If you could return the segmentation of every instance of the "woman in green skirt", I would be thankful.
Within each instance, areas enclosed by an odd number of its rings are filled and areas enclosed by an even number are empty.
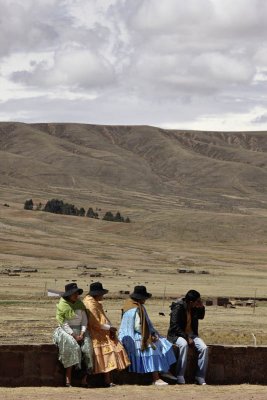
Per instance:
[[[56,318],[59,324],[54,333],[53,338],[54,343],[58,346],[59,352],[59,359],[66,370],[66,386],[71,387],[71,381],[72,367],[75,366],[81,370],[81,362],[83,358],[87,371],[82,380],[82,386],[87,386],[87,374],[90,373],[93,367],[93,360],[91,339],[87,330],[87,326],[88,322],[84,304],[78,297],[83,293],[82,289],[78,288],[76,283],[70,283],[65,286],[65,290],[57,306]]]

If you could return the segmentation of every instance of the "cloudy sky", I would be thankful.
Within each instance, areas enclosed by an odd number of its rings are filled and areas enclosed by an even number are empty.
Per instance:
[[[232,130],[267,130],[267,0],[0,0],[0,121],[47,122],[73,122],[107,124],[142,124],[181,129]]]

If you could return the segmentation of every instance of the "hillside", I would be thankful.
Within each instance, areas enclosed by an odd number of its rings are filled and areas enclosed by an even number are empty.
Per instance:
[[[31,189],[50,189],[55,187],[79,189],[92,189],[98,192],[115,195],[119,191],[168,196],[176,196],[184,202],[189,202],[191,207],[197,206],[198,201],[205,201],[205,207],[213,209],[220,207],[246,206],[266,208],[267,180],[267,133],[263,132],[240,133],[206,132],[166,130],[144,126],[101,126],[77,124],[42,124],[0,123],[0,184]]]
[[[226,133],[165,130],[151,127],[99,126],[76,124],[40,124],[0,123],[0,270],[7,266],[31,266],[38,269],[37,275],[0,276],[4,289],[2,296],[10,296],[15,291],[21,295],[44,293],[44,285],[64,287],[66,280],[76,279],[84,288],[90,281],[90,273],[77,268],[77,264],[84,263],[97,269],[101,274],[101,281],[114,293],[142,282],[147,283],[157,295],[163,295],[163,281],[168,285],[168,292],[174,296],[194,285],[205,295],[228,295],[251,296],[257,287],[257,296],[266,296],[267,192],[267,134],[258,132],[246,133]],[[31,198],[37,205],[55,197],[80,207],[98,209],[100,220],[23,210],[24,201]],[[102,216],[108,210],[130,217],[132,223],[126,224],[103,221]],[[180,275],[176,272],[179,267],[193,268],[197,273]],[[200,274],[204,269],[209,274]]]
[[[130,228],[123,228],[126,235],[165,240],[172,242],[181,241],[266,243],[267,237],[266,221],[267,213],[267,132],[237,133],[184,131],[166,130],[145,126],[102,126],[78,124],[44,124],[0,123],[0,183],[2,204],[12,202],[11,215],[14,210],[22,210],[24,202],[27,198],[33,198],[34,202],[44,202],[52,198],[59,198],[86,209],[90,206],[101,208],[103,212],[109,210],[121,212],[135,222]],[[117,235],[122,231],[121,226],[104,227]]]

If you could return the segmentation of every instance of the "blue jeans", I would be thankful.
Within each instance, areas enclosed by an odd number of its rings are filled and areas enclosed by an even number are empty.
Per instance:
[[[194,345],[198,353],[198,365],[196,374],[195,378],[197,383],[201,384],[205,382],[205,378],[208,362],[208,349],[204,341],[197,336],[192,334],[191,338],[193,339]],[[179,349],[179,357],[177,363],[177,382],[182,384],[185,383],[184,375],[185,373],[187,362],[188,347],[188,343],[183,337],[178,337],[176,344]]]

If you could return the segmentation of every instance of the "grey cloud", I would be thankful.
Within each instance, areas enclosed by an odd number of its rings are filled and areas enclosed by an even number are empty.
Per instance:
[[[47,51],[56,49],[67,43],[75,43],[95,49],[100,47],[101,41],[108,41],[109,30],[104,26],[96,22],[92,26],[84,27],[80,27],[75,23],[75,19],[72,15],[67,5],[67,2],[63,0],[26,0],[28,1],[14,0],[11,2],[7,0],[0,0],[0,6],[1,10],[0,19],[0,55],[6,56],[14,52],[43,51]]]
[[[48,1],[49,5],[44,2],[29,0],[23,2],[21,1],[14,1],[0,0],[0,6],[1,10],[0,19],[0,55],[5,56],[13,52],[32,51],[32,50],[48,46],[57,40],[57,33],[54,27],[55,19],[51,18],[53,14],[52,12],[55,8],[57,3],[56,1]]]
[[[22,120],[26,122],[42,122],[46,121],[57,122],[77,122],[103,124],[133,124],[156,125],[162,126],[170,124],[178,124],[178,127],[183,127],[185,123],[194,121],[203,116],[223,114],[231,112],[240,114],[244,114],[250,109],[250,104],[243,102],[234,102],[226,96],[222,102],[218,102],[215,96],[207,96],[203,102],[203,97],[182,96],[176,99],[157,99],[157,101],[147,98],[141,99],[133,94],[114,91],[108,96],[105,94],[94,99],[86,99],[77,92],[75,100],[63,96],[53,97],[41,96],[7,101],[0,104],[0,119]]]
[[[45,62],[36,63],[32,71],[14,71],[11,76],[13,80],[27,84],[33,87],[61,87],[59,86],[69,87],[70,90],[78,87],[82,89],[102,87],[111,84],[115,82],[115,76],[113,68],[111,64],[99,54],[93,52],[83,48],[71,47],[67,49],[62,49],[54,53],[53,66],[48,66]]]
[[[253,57],[258,47],[259,35],[266,31],[266,25],[264,21],[266,14],[266,7],[263,1],[257,1],[257,5],[253,7],[249,1],[237,2],[237,6],[233,6],[231,2],[226,1],[223,7],[215,7],[219,2],[192,0],[185,1],[167,0],[161,3],[149,0],[135,2],[125,2],[125,9],[121,9],[121,19],[126,18],[130,27],[131,37],[127,44],[129,61],[126,67],[129,87],[135,87],[135,93],[139,91],[141,97],[150,90],[153,95],[174,97],[177,91],[199,94],[210,94],[225,90],[225,86],[232,87],[232,91],[238,92],[238,87],[245,85],[252,85],[256,70],[256,66]],[[248,29],[248,35],[253,32],[251,42],[242,37],[244,29]]]
[[[179,32],[182,38],[184,33],[190,37],[196,37],[200,39],[207,38],[212,34],[212,40],[222,35],[224,40],[233,35],[242,33],[250,37],[266,32],[267,28],[265,23],[267,10],[267,5],[265,0],[226,0],[222,1],[212,0],[167,0],[160,2],[153,0],[145,0],[132,3],[126,2],[125,7],[131,7],[134,11],[126,13],[130,16],[129,21],[135,31],[147,32],[152,34],[163,35]]]
[[[260,124],[267,123],[267,113],[265,113],[261,115],[252,120],[253,123]]]

